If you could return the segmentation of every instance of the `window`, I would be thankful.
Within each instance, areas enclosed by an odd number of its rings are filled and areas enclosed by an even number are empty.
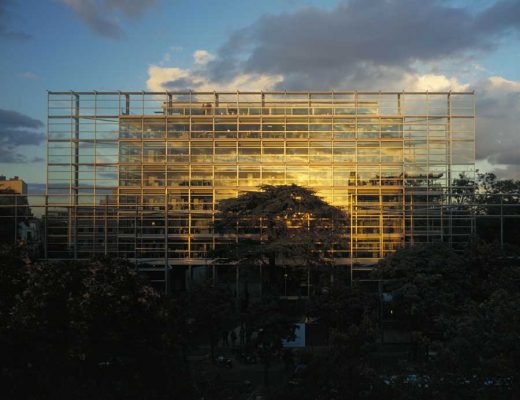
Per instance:
[[[168,151],[167,158],[168,163],[185,163],[189,162],[189,142],[169,142],[167,147]]]
[[[158,166],[146,166],[143,171],[143,186],[165,186],[165,172],[164,167]]]
[[[264,141],[262,151],[263,153],[262,158],[262,162],[283,162],[284,158],[284,143],[277,141]]]
[[[191,186],[211,186],[213,183],[213,172],[211,167],[191,166],[191,175],[190,182]]]
[[[282,167],[262,167],[262,184],[279,185],[283,185],[285,182],[285,173]]]
[[[225,142],[226,141],[221,142],[217,141],[215,144],[215,151],[214,162],[236,162],[237,156],[236,143],[235,141]]]
[[[310,142],[309,155],[309,162],[332,162],[332,153],[331,142]]]
[[[260,166],[239,166],[238,186],[242,186],[255,187],[261,184],[260,176],[261,177]]]
[[[169,139],[187,139],[189,132],[190,128],[189,123],[189,119],[169,119],[167,127],[168,135],[167,135]]]
[[[164,142],[145,142],[143,149],[143,163],[161,163],[165,161],[165,153],[166,151]]]
[[[355,142],[334,142],[333,156],[334,162],[343,162],[354,163],[356,159],[356,153]]]
[[[214,186],[237,186],[237,174],[235,166],[225,167],[220,166],[216,166],[215,169]]]
[[[141,159],[142,153],[141,143],[121,142],[120,145],[120,162],[125,163],[141,163]]]
[[[200,163],[200,162],[209,163],[213,162],[213,146],[212,142],[203,141],[205,142],[191,142],[191,162]]]
[[[238,162],[253,163],[259,162],[261,158],[261,149],[259,141],[252,141],[254,142],[246,141],[242,141],[238,143]]]
[[[164,138],[166,129],[165,119],[161,118],[159,119],[145,119],[143,122],[143,138],[152,138],[157,139]]]
[[[189,186],[189,166],[167,166],[167,186]]]
[[[286,142],[287,147],[286,149],[287,159],[287,163],[297,163],[308,162],[308,142]]]

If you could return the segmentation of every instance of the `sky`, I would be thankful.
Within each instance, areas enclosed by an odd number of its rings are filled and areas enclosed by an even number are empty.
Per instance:
[[[47,91],[78,90],[270,90],[415,90],[420,91],[475,90],[477,102],[477,167],[482,171],[496,173],[499,177],[520,179],[520,0],[208,0],[0,0],[0,175],[17,175],[35,187],[45,181],[45,141],[47,102]]]

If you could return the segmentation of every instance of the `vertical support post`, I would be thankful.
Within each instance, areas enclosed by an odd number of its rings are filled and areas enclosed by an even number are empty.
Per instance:
[[[168,97],[167,108],[165,114],[168,115],[172,115],[173,111],[173,98],[171,93],[168,93],[167,96]]]
[[[80,101],[78,93],[74,93],[74,122],[75,120],[74,129],[74,176],[73,199],[73,222],[72,220],[73,228],[73,244],[73,255],[74,259],[78,259],[78,237],[77,216],[79,197],[79,125],[80,105]]]
[[[188,291],[191,292],[193,284],[193,270],[191,262],[188,267],[188,272],[189,270],[188,277]]]
[[[260,297],[264,296],[263,295],[263,283],[264,285],[263,278],[263,268],[261,263],[259,266],[260,288],[259,287]]]
[[[239,293],[240,289],[239,285],[240,271],[240,266],[237,262],[235,270],[235,295],[236,309],[238,313],[240,310],[240,297]]]
[[[47,107],[46,142],[46,175],[45,198],[45,209],[44,218],[43,237],[44,255],[44,259],[48,259],[48,221],[49,217],[48,208],[49,203],[48,200],[48,194],[49,162],[48,156],[49,154],[49,130],[50,100],[50,94],[51,93],[47,92]]]
[[[307,297],[310,297],[310,284],[311,286],[310,277],[310,265],[308,265],[307,268]]]
[[[414,223],[414,189],[413,188],[410,197],[410,230],[411,234],[410,239],[411,246],[413,246],[415,242]]]
[[[451,91],[447,94],[448,118],[448,130],[447,145],[448,167],[447,171],[448,177],[448,191],[447,195],[448,217],[448,241],[450,248],[453,244],[453,218],[452,197],[453,193],[452,180],[452,132],[451,109]]]
[[[354,198],[352,194],[350,194],[350,202],[349,200],[350,206],[350,282],[351,288],[353,285],[353,262],[354,242],[354,220],[353,209],[354,211],[353,198]]]
[[[380,332],[380,339],[382,344],[384,344],[384,325],[383,321],[384,313],[384,305],[383,292],[384,288],[383,286],[384,282],[381,280],[379,280],[378,283],[379,305],[379,310]]]
[[[168,249],[168,198],[166,190],[164,201],[164,265],[165,293],[167,296],[170,292],[169,260]]]
[[[14,245],[17,245],[18,231],[18,194],[13,194],[14,200]]]
[[[138,250],[138,205],[139,204],[135,204],[134,227],[134,259],[137,266]],[[137,203],[138,199],[136,202]]]
[[[48,194],[46,194],[45,197],[45,210],[44,217],[45,215],[44,221],[44,225],[43,229],[44,235],[43,239],[44,251],[44,259],[47,260],[48,258],[48,238],[47,240],[48,232],[48,221],[49,217],[48,210]]]
[[[383,211],[384,213],[383,200],[383,195],[381,190],[380,188],[378,192],[379,214],[379,257],[382,258],[384,257],[384,218]],[[380,184],[381,186],[381,181]]]
[[[104,255],[107,256],[108,254],[108,207],[109,195],[106,195],[105,197],[104,218]]]
[[[500,244],[502,250],[504,246],[504,227],[503,208],[503,195],[501,192],[500,197]]]
[[[444,240],[444,212],[443,214],[444,206],[444,202],[441,198],[440,213],[440,227],[441,241],[443,244]]]

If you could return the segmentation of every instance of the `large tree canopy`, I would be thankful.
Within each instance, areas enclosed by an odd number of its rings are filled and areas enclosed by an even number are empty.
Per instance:
[[[348,218],[342,210],[329,204],[316,195],[313,190],[294,185],[272,186],[268,185],[262,186],[260,191],[244,193],[238,197],[222,201],[218,207],[219,213],[215,228],[216,232],[236,238],[238,245],[224,248],[220,255],[229,259],[246,260],[250,263],[285,264],[303,263],[309,264],[322,262],[336,242],[340,242],[340,238],[348,224]]]
[[[221,239],[228,239],[228,244],[217,246],[214,257],[223,263],[250,267],[255,265],[266,268],[267,273],[262,275],[263,287],[269,290],[281,290],[283,280],[286,294],[288,282],[296,290],[301,287],[299,282],[304,278],[301,274],[307,274],[307,281],[310,282],[310,267],[317,273],[321,268],[333,266],[333,250],[345,248],[347,241],[348,216],[340,209],[329,204],[319,197],[313,190],[294,185],[261,186],[259,191],[245,193],[236,198],[224,200],[218,206],[219,213],[216,218],[215,232],[221,234]],[[282,277],[279,267],[283,267],[285,271]],[[310,291],[310,285],[306,284],[307,290]],[[291,268],[291,273],[287,273],[287,268]],[[301,268],[307,269],[304,273]]]

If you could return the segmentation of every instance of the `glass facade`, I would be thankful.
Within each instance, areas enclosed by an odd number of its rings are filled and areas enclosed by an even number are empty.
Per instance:
[[[280,185],[293,183],[312,188],[329,203],[344,208],[350,217],[350,228],[344,243],[335,250],[337,263],[353,265],[360,270],[408,243],[443,241],[457,245],[467,242],[474,229],[473,216],[460,204],[471,190],[474,174],[474,93],[343,92],[167,93],[128,92],[50,92],[48,104],[47,209],[46,256],[50,258],[86,258],[98,254],[109,254],[138,260],[151,265],[207,265],[207,251],[226,240],[210,231],[218,202],[265,184]]]

